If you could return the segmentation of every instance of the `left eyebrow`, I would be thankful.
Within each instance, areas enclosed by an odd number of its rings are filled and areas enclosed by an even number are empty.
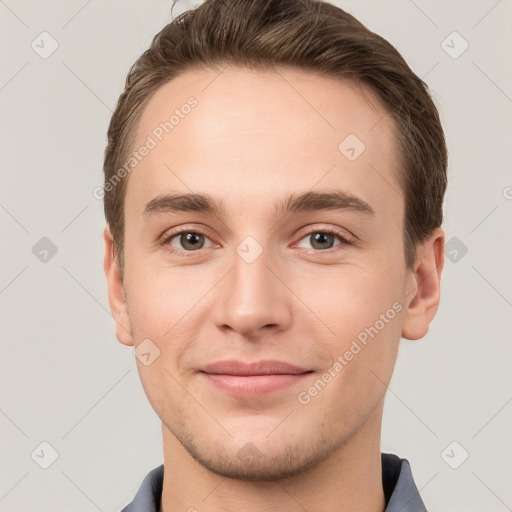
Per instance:
[[[303,193],[297,196],[293,194],[285,200],[279,201],[275,204],[275,214],[296,213],[325,210],[350,211],[375,216],[375,211],[367,202],[348,192],[341,190],[337,190],[329,192],[315,192],[311,191]],[[184,212],[200,212],[209,213],[224,219],[226,215],[226,209],[223,202],[217,203],[209,194],[188,193],[184,194],[171,194],[158,196],[147,203],[141,215],[146,219],[155,214]]]
[[[371,206],[365,201],[358,197],[348,192],[341,190],[336,190],[331,192],[307,192],[295,197],[294,193],[286,201],[278,202],[275,207],[277,214],[292,212],[306,212],[318,210],[335,210],[340,211],[349,210],[374,216],[375,212]]]

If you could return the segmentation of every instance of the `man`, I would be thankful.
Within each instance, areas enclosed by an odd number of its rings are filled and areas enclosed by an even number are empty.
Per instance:
[[[407,460],[380,451],[381,423],[385,394],[395,364],[400,338],[419,339],[425,335],[438,308],[443,257],[442,203],[446,185],[447,152],[439,116],[425,84],[415,75],[393,47],[338,7],[313,0],[208,0],[198,8],[184,13],[163,29],[131,69],[110,125],[105,160],[105,272],[118,341],[135,349],[140,378],[149,401],[162,422],[164,464],[150,472],[126,512],[174,511],[275,510],[320,512],[425,510]]]

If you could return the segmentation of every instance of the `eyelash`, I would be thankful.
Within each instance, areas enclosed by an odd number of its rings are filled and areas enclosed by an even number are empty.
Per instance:
[[[169,242],[175,237],[185,233],[201,234],[208,238],[208,234],[203,230],[199,228],[190,229],[184,228],[182,229],[171,233],[162,240],[161,245],[163,246],[172,253],[184,258],[192,257],[200,250],[193,251],[179,250],[169,245]],[[332,254],[335,251],[341,246],[353,245],[353,241],[348,239],[347,237],[343,235],[337,230],[333,228],[323,228],[319,229],[314,229],[304,234],[299,240],[300,241],[314,233],[331,234],[338,238],[341,242],[339,245],[329,249],[323,250],[311,249],[307,251],[321,254],[322,253]],[[184,256],[181,254],[182,252],[189,253]]]

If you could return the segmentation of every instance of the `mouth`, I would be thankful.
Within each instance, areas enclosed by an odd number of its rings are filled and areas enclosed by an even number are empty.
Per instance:
[[[232,396],[245,397],[264,395],[284,389],[298,383],[313,371],[281,361],[271,361],[247,362],[230,360],[213,363],[204,367],[199,373],[214,387]]]

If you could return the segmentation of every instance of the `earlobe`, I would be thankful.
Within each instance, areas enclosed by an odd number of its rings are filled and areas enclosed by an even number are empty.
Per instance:
[[[108,224],[104,230],[103,235],[105,247],[104,260],[104,270],[107,281],[109,303],[113,318],[116,323],[116,336],[120,343],[132,347],[134,343],[129,320],[123,282],[120,275],[115,256],[115,250],[112,236]]]
[[[416,340],[425,336],[429,330],[429,326],[437,311],[440,299],[440,284],[441,274],[444,267],[444,248],[445,238],[444,231],[440,228],[436,228],[428,240],[419,246],[417,252],[417,257],[414,269],[410,271],[410,278],[408,282],[406,293],[402,327],[402,337],[412,340]]]

